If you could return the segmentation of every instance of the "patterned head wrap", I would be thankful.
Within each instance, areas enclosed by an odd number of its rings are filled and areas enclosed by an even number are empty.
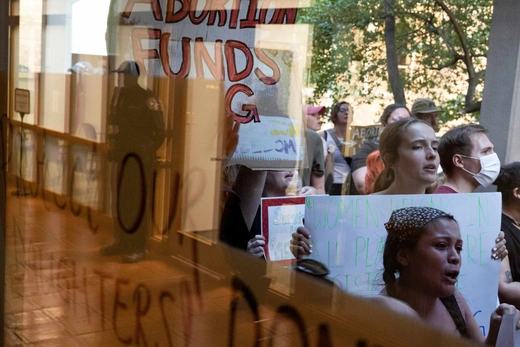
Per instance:
[[[453,216],[441,210],[429,207],[406,207],[408,208],[403,208],[393,211],[393,212],[389,220],[385,225],[388,234],[397,238],[402,241],[421,230],[426,224],[435,219],[441,217],[446,217],[455,220]]]

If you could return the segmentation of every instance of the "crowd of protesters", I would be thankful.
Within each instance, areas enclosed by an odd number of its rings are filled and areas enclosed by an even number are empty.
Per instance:
[[[461,252],[463,244],[458,223],[453,216],[443,211],[427,207],[412,207],[395,210],[385,226],[388,233],[383,255],[383,279],[385,286],[381,294],[397,311],[419,317],[432,326],[470,339],[495,345],[503,314],[515,314],[517,323],[520,315],[516,307],[520,307],[520,162],[502,166],[493,145],[487,136],[485,128],[477,124],[466,124],[455,127],[439,138],[435,135],[440,110],[432,100],[421,98],[414,103],[410,112],[405,105],[393,104],[386,107],[380,119],[383,129],[379,140],[365,142],[353,158],[344,158],[342,148],[353,113],[352,106],[346,102],[339,102],[331,108],[330,119],[335,127],[320,132],[326,108],[322,106],[304,105],[303,112],[307,126],[307,167],[299,172],[305,172],[304,184],[297,194],[303,195],[324,194],[334,195],[357,194],[446,194],[474,192],[479,186],[486,187],[496,184],[503,200],[502,230],[496,230],[497,237],[490,256],[501,264],[498,296],[502,304],[491,314],[489,331],[485,339],[465,300],[455,287],[462,262]],[[264,257],[265,240],[260,231],[260,198],[271,196],[285,196],[295,176],[293,171],[254,171],[242,166],[233,189],[236,199],[225,205],[220,231],[221,240],[244,250],[257,257]],[[309,230],[302,226],[292,234],[291,251],[297,260],[312,253]]]

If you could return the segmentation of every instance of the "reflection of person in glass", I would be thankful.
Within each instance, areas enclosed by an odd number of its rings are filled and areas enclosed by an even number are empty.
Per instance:
[[[147,204],[150,195],[152,167],[156,157],[155,153],[164,140],[165,130],[161,104],[152,92],[139,86],[138,81],[140,69],[135,61],[124,61],[116,71],[112,71],[118,73],[118,86],[114,90],[112,101],[110,106],[109,129],[109,159],[116,162],[116,174],[112,181],[113,211],[115,218],[114,226],[116,239],[115,243],[100,250],[103,255],[123,255],[123,262],[134,262],[142,260],[145,256],[145,251],[149,210]]]

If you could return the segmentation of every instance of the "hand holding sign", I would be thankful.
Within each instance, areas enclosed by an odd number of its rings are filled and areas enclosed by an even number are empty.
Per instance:
[[[265,248],[266,259],[271,261],[288,260],[294,258],[290,249],[292,232],[298,228],[302,224],[305,207],[305,197],[298,197],[262,198],[262,232]]]
[[[256,235],[255,237],[250,240],[249,241],[247,245],[247,252],[257,257],[264,257],[265,255],[264,251],[265,243],[265,238],[261,235]]]
[[[457,279],[457,289],[463,294],[477,321],[487,334],[490,314],[496,309],[499,262],[492,259],[492,253],[500,257],[504,252],[502,240],[497,242],[497,232],[500,228],[501,202],[500,194],[493,193],[475,194],[388,195],[324,197],[324,196],[308,197],[306,201],[305,224],[312,237],[313,252],[309,257],[324,263],[331,271],[330,276],[339,287],[351,293],[363,295],[373,295],[379,293],[382,288],[382,258],[387,232],[384,225],[389,219],[393,210],[411,206],[424,206],[433,207],[454,215],[459,225],[463,243],[461,272]],[[300,246],[301,236],[293,240],[294,245]]]
[[[506,247],[506,243],[505,236],[503,231],[500,231],[500,232],[496,240],[496,243],[493,249],[492,259],[498,259],[503,260],[508,254],[507,248]]]
[[[520,346],[520,338],[518,330],[520,327],[520,312],[513,305],[505,304],[500,304],[491,315],[489,333],[486,339],[486,345],[509,346]]]
[[[293,233],[290,243],[290,249],[292,253],[296,259],[302,259],[306,255],[312,254],[312,246],[310,242],[310,236],[311,238],[309,231],[305,227],[301,226],[302,227],[298,227],[297,231]]]

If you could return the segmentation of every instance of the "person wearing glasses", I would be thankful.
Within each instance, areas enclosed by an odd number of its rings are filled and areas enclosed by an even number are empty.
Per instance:
[[[349,176],[351,169],[349,164],[344,157],[341,151],[345,139],[347,127],[349,119],[352,115],[352,109],[350,104],[344,101],[335,104],[332,108],[330,118],[334,125],[332,129],[325,130],[321,135],[326,141],[329,148],[334,147],[334,176],[333,183],[328,193],[331,195],[341,195],[343,184]]]

